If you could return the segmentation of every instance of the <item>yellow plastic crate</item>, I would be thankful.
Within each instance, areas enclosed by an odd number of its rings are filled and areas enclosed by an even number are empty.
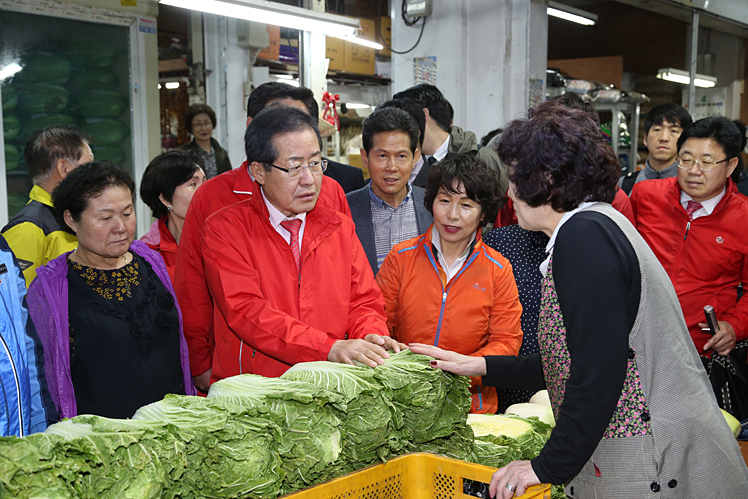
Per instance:
[[[426,453],[413,453],[400,456],[385,463],[372,466],[282,497],[297,499],[448,499],[455,498],[476,499],[472,496],[463,494],[463,479],[488,483],[496,469]],[[550,499],[550,485],[543,484],[532,487],[524,494],[515,499]]]

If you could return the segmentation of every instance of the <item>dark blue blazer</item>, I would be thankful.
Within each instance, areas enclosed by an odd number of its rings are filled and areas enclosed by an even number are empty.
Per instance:
[[[378,273],[377,256],[370,200],[370,183],[365,186],[346,195],[356,229],[357,236],[361,242],[368,260],[375,275]],[[433,222],[433,217],[424,205],[425,189],[412,185],[412,192],[415,208],[417,226],[419,234],[424,233]]]

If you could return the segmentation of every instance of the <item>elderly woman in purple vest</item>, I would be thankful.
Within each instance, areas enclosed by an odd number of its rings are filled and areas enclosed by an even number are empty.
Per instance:
[[[109,161],[98,161],[77,167],[53,192],[52,197],[59,225],[77,235],[78,248],[55,259],[39,269],[38,276],[28,294],[29,311],[43,344],[45,369],[49,389],[62,419],[85,413],[115,418],[130,418],[140,406],[162,399],[168,393],[194,395],[180,313],[169,277],[161,257],[141,242],[135,240],[134,183],[126,171]]]
[[[683,318],[679,302],[667,273],[631,223],[611,206],[619,174],[617,160],[593,120],[585,113],[548,101],[531,110],[529,119],[513,120],[504,130],[497,151],[508,168],[510,196],[521,228],[545,233],[550,239],[546,247],[548,258],[539,266],[543,276],[538,331],[539,352],[524,356],[467,357],[423,345],[410,345],[414,352],[435,356],[432,366],[465,375],[483,376],[483,385],[514,389],[548,389],[557,424],[540,454],[532,461],[515,461],[495,472],[488,490],[492,497],[507,499],[524,493],[527,487],[541,482],[566,485],[566,494],[572,498],[693,497],[745,497],[748,490],[748,470],[735,440],[721,414]]]

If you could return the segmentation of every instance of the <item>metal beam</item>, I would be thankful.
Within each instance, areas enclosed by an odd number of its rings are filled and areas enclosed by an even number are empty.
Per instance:
[[[688,89],[688,111],[693,115],[695,111],[695,80],[697,67],[698,51],[699,14],[697,11],[693,11],[692,15],[690,35],[690,45],[688,66],[690,79]]]

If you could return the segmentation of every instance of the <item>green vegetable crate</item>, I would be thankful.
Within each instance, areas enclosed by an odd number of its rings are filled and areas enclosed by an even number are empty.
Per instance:
[[[458,498],[472,499],[476,496],[463,494],[463,480],[472,480],[488,484],[495,469],[488,467],[426,453],[410,453],[392,459],[385,463],[368,467],[358,471],[282,497],[292,499],[429,499],[437,498],[444,499]],[[551,499],[550,485],[543,484],[532,487],[524,494],[514,499]]]

